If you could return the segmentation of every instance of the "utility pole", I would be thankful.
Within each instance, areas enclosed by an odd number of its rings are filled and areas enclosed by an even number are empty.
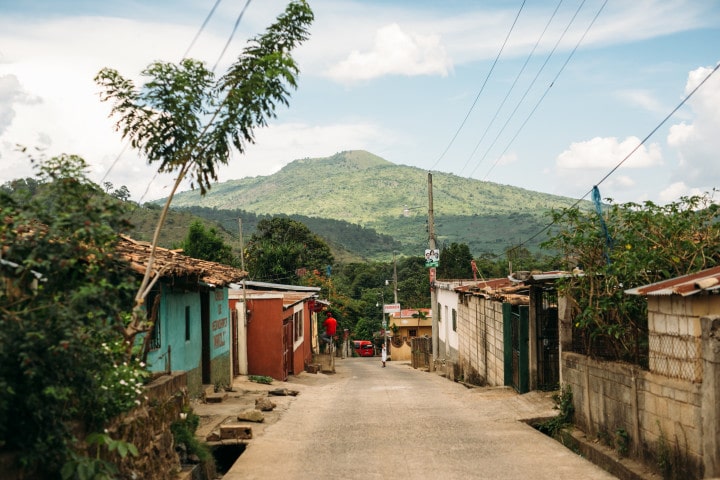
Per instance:
[[[393,251],[393,271],[394,293],[394,303],[397,304],[398,302],[398,297],[397,276],[397,266],[396,262],[395,251]]]
[[[435,368],[435,362],[438,358],[439,342],[438,311],[436,290],[434,284],[435,279],[434,270],[435,267],[431,267],[430,274],[431,282],[430,286],[431,300],[432,324],[432,354],[433,362],[430,368],[433,372]],[[433,195],[432,180],[432,174],[428,171],[428,223],[429,247],[432,251],[436,249],[436,245],[434,229]]]
[[[239,366],[238,370],[241,375],[246,375],[248,371],[247,342],[248,310],[246,282],[246,278],[243,276],[242,283],[243,298],[242,323],[238,325],[239,334],[239,338],[237,339],[239,346],[238,360]],[[240,247],[241,269],[245,272],[243,232],[242,225],[242,220],[239,216],[238,220]]]

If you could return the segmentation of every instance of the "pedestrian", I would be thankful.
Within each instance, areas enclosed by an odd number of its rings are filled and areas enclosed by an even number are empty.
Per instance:
[[[387,353],[385,342],[384,344],[383,342],[381,356],[382,363],[382,367],[386,367]]]
[[[323,321],[324,333],[321,337],[327,344],[331,343],[336,333],[337,324],[337,320],[332,316],[332,311],[328,310],[326,312],[326,319]]]

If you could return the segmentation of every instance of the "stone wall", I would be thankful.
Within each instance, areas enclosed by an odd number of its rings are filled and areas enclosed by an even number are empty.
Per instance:
[[[503,315],[501,302],[490,300],[480,296],[466,295],[458,305],[458,364],[465,381],[475,384],[486,384],[492,386],[504,386],[503,337]]]
[[[174,447],[174,439],[169,426],[180,418],[180,414],[188,405],[187,378],[184,372],[178,372],[171,375],[163,375],[145,387],[145,395],[149,398],[142,406],[117,419],[107,431],[114,440],[121,440],[134,444],[139,452],[138,456],[127,455],[124,459],[115,454],[106,456],[106,460],[118,465],[122,478],[141,478],[145,480],[162,480],[172,478],[173,474],[180,471],[180,461]]]

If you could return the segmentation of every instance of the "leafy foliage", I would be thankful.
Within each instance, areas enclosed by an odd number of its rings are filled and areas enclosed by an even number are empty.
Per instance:
[[[467,245],[453,242],[448,247],[444,248],[440,251],[440,255],[439,264],[437,272],[437,277],[443,279],[463,279],[472,278],[472,273],[471,262],[473,258]]]
[[[303,268],[309,270],[323,270],[329,265],[333,264],[334,260],[327,244],[318,236],[314,234],[302,223],[282,217],[277,217],[267,220],[263,220],[258,223],[256,231],[251,238],[245,253],[248,271],[252,279],[268,281],[285,281],[298,277],[296,271]]]
[[[288,105],[288,86],[295,88],[299,70],[290,52],[308,38],[307,27],[314,17],[305,1],[294,1],[287,6],[286,10],[266,32],[251,39],[249,45],[219,80],[203,63],[192,59],[184,59],[178,65],[155,61],[142,72],[142,76],[150,79],[138,90],[133,81],[123,77],[115,69],[105,68],[99,72],[95,80],[103,89],[102,100],[113,102],[112,114],[119,117],[117,127],[133,146],[141,150],[150,163],[159,163],[158,172],[187,172],[203,195],[210,187],[211,181],[216,180],[218,165],[227,164],[232,146],[243,154],[246,144],[254,141],[253,127],[266,125],[267,119],[274,117],[276,105]]]
[[[554,212],[554,221],[561,226],[560,232],[548,241],[546,245],[563,252],[566,262],[565,269],[570,270],[576,266],[581,267],[585,275],[572,278],[561,285],[561,290],[573,300],[575,336],[583,342],[583,353],[631,361],[642,365],[646,364],[647,334],[646,302],[642,298],[626,295],[624,290],[695,272],[718,264],[720,253],[717,248],[720,238],[720,226],[718,222],[718,207],[707,194],[702,196],[684,197],[663,207],[647,201],[642,205],[631,203],[621,205],[609,204],[603,216],[611,242],[603,235],[598,214],[571,209]]]
[[[186,237],[181,246],[185,254],[191,257],[234,266],[240,266],[240,260],[234,256],[230,246],[225,244],[215,228],[211,227],[207,229],[200,221],[196,220],[191,223]]]
[[[1,274],[8,283],[0,292],[0,448],[19,451],[21,464],[40,473],[57,473],[74,449],[78,430],[97,431],[113,416],[134,406],[139,396],[138,383],[132,379],[141,378],[140,366],[121,362],[126,358],[111,345],[123,345],[119,330],[123,326],[136,284],[130,268],[114,254],[118,232],[127,231],[125,204],[107,195],[85,177],[86,164],[80,157],[64,155],[35,163],[38,173],[36,188],[0,193],[0,234],[3,261]]]

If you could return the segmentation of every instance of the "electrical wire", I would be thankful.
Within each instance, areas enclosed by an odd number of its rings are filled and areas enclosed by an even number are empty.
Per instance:
[[[535,51],[538,47],[547,30],[555,17],[563,1],[564,0],[559,0],[558,4],[537,40],[535,44],[520,70],[516,76],[512,84],[496,111],[493,117],[488,124],[472,152],[461,169],[458,174],[460,176],[474,155],[505,104],[517,83],[527,66]]]
[[[226,43],[217,60],[212,69],[213,73],[214,72],[222,58],[226,52],[235,34],[243,16],[251,1],[252,0],[247,0],[245,5],[238,16],[235,23],[231,33]]]
[[[509,31],[506,36],[501,48],[496,57],[480,89],[466,115],[445,149],[440,156],[430,168],[429,170],[434,169],[445,156],[463,128],[472,112],[485,88],[489,79],[492,74],[499,59],[513,31],[519,17],[524,7],[526,0],[523,0]]]
[[[202,24],[200,28],[183,55],[183,59],[187,58],[188,54],[203,31],[209,21],[213,15],[216,9],[222,0],[217,0],[216,2],[208,14],[205,20]]]
[[[519,135],[535,112],[547,95],[571,59],[605,7],[608,0],[605,0],[580,38],[555,76],[524,121],[498,157],[482,179],[485,180]],[[473,171],[471,175],[476,171],[480,164],[478,163]]]
[[[716,65],[693,90],[688,93],[679,104],[654,127],[635,147],[587,192],[566,210],[570,210],[578,206],[580,202],[592,193],[594,187],[598,186],[606,180],[616,171],[642,146],[682,107],[686,104],[689,99],[720,69],[720,61]],[[517,245],[514,249],[522,247],[557,223],[555,219],[529,238]]]

